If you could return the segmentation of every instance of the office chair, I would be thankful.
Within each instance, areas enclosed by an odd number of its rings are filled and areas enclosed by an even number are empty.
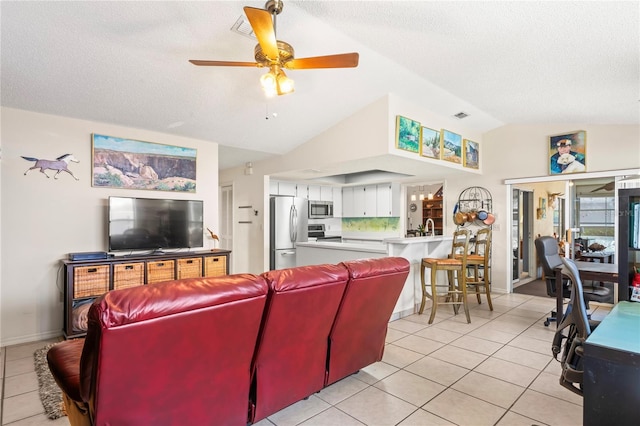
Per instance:
[[[552,345],[552,352],[557,361],[561,353],[560,363],[561,361],[562,371],[559,383],[564,387],[579,395],[583,395],[583,363],[582,359],[584,353],[583,344],[592,331],[600,323],[588,319],[582,284],[577,267],[573,261],[569,259],[562,258],[562,262],[565,266],[571,287],[571,295],[567,308],[555,333]]]
[[[554,237],[548,236],[542,236],[535,240],[536,253],[542,265],[547,289],[548,296],[552,297],[556,297],[556,288],[555,269],[562,265],[562,258],[559,254],[558,249],[558,242]],[[593,286],[591,287],[583,287],[584,302],[588,310],[588,301],[604,302],[607,302],[610,298],[611,291],[607,287],[601,286]],[[563,279],[563,298],[570,298],[571,291],[568,280]],[[558,315],[555,311],[551,311],[551,316],[546,319],[544,325],[548,326],[550,322],[556,321]]]

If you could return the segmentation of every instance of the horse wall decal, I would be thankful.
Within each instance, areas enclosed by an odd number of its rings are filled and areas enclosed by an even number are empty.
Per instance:
[[[76,180],[78,180],[68,168],[68,164],[71,162],[80,162],[71,154],[66,154],[59,157],[55,160],[37,159],[37,158],[21,156],[24,159],[28,161],[34,161],[36,162],[34,166],[25,171],[24,176],[31,170],[39,168],[41,173],[43,173],[47,178],[51,178],[44,170],[55,170],[57,171],[54,176],[56,180],[58,175],[63,171],[68,173]]]

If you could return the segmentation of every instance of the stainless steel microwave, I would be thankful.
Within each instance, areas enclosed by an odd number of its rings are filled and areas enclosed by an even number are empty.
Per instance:
[[[322,218],[329,218],[333,217],[333,202],[329,201],[313,201],[309,200],[308,217],[317,219]]]

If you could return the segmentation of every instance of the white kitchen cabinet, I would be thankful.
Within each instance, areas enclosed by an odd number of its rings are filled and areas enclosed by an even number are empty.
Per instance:
[[[365,206],[365,186],[354,186],[353,189],[353,217],[364,217],[366,209]]]
[[[296,191],[296,187],[297,187],[296,183],[283,181],[279,181],[281,182],[278,182],[278,195],[293,196],[297,196]]]
[[[343,217],[343,202],[342,187],[333,187],[332,192],[334,212],[334,217]]]
[[[377,185],[368,185],[362,186],[346,187],[342,188],[342,194],[343,206],[342,204],[343,217],[377,217],[378,213],[378,202]],[[387,217],[389,214],[387,206]]]
[[[342,190],[342,203],[343,201],[342,210],[342,217],[359,217],[355,214],[354,193],[354,187],[343,187]],[[334,215],[335,213],[335,205],[334,207]]]
[[[278,183],[280,182],[274,180],[270,180],[269,185],[269,191],[270,195],[279,195]]]
[[[297,184],[296,189],[296,196],[301,198],[310,199],[307,185],[299,184]]]
[[[400,185],[396,183],[389,183],[387,184],[381,184],[377,185],[377,192],[376,211],[377,217],[395,217],[399,216],[400,198]]]
[[[391,183],[391,217],[400,217],[401,199],[401,187],[399,183]]]
[[[308,188],[308,199],[311,200],[316,201],[321,200],[321,187],[318,185],[309,185]]]
[[[376,208],[376,212],[377,217],[391,217],[391,184],[379,184],[376,188],[377,194]]]
[[[364,188],[364,206],[363,217],[377,217],[377,185],[365,185]]]
[[[318,198],[322,201],[334,201],[333,192],[333,188],[329,186],[320,186],[320,198]]]

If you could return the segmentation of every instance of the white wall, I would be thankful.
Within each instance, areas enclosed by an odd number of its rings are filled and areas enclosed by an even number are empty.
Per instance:
[[[511,281],[508,271],[511,256],[509,238],[510,199],[511,195],[503,181],[507,179],[543,176],[548,176],[548,136],[585,129],[587,136],[587,171],[592,172],[636,168],[640,167],[640,126],[626,125],[590,125],[569,123],[567,124],[527,125],[508,125],[495,129],[484,134],[481,143],[481,161],[483,173],[472,181],[465,177],[448,179],[446,188],[445,211],[452,212],[456,200],[454,194],[458,194],[468,186],[481,186],[487,188],[492,194],[494,209],[498,215],[493,228],[492,273],[492,288],[497,291],[509,292]],[[446,213],[445,232],[454,228],[451,215]]]
[[[60,261],[71,252],[96,251],[107,251],[107,198],[111,195],[190,199],[204,200],[205,225],[213,229],[218,227],[218,144],[209,142],[103,123],[79,120],[6,108],[1,108],[2,117],[1,222],[0,231],[2,236],[0,289],[1,295],[0,342],[2,346],[41,339],[61,335],[63,311],[61,299],[62,283]],[[197,148],[197,182],[196,193],[187,193],[100,188],[92,188],[92,133],[96,133],[151,142]],[[80,181],[63,172],[57,179],[47,178],[37,170],[22,175],[34,163],[23,160],[20,156],[52,159],[71,152],[80,162],[68,166]]]
[[[268,181],[264,181],[264,176],[296,170],[327,167],[337,163],[392,154],[396,156],[409,158],[415,161],[422,161],[426,165],[433,164],[433,160],[395,149],[395,116],[400,115],[410,117],[426,125],[437,129],[444,128],[461,134],[465,137],[477,141],[481,140],[481,133],[469,129],[455,118],[438,115],[416,104],[393,95],[388,95],[374,102],[288,153],[277,158],[253,163],[253,175],[244,175],[244,169],[240,167],[221,171],[219,181],[234,185],[234,198],[242,196],[243,202],[253,205],[266,204],[262,228],[240,227],[234,218],[234,238],[232,260],[232,271],[258,273],[268,269],[269,265],[268,257],[269,253]],[[480,172],[449,163],[444,165],[466,175],[474,176]],[[263,253],[256,253],[256,247],[263,247]],[[406,209],[403,205],[402,213],[403,217]],[[234,213],[239,212],[234,207]]]
[[[508,179],[548,175],[548,136],[579,130],[587,131],[587,171],[605,171],[640,167],[640,127],[630,125],[587,125],[574,123],[541,125],[507,125],[484,133],[463,127],[464,121],[436,114],[408,101],[390,95],[372,104],[293,151],[276,159],[255,163],[251,187],[262,188],[262,194],[252,190],[252,203],[257,204],[267,199],[268,189],[264,190],[263,176],[275,173],[317,167],[338,162],[378,155],[381,151],[394,152],[395,115],[402,115],[418,120],[425,126],[437,129],[446,128],[480,143],[480,170],[476,172],[459,167],[459,173],[444,178],[444,233],[451,233],[455,228],[452,218],[453,208],[461,191],[470,186],[486,187],[491,193],[497,220],[493,228],[492,273],[494,290],[508,292],[511,285],[509,270],[510,248],[510,194],[503,180]],[[236,238],[234,242],[234,257],[236,262],[245,257],[240,264],[247,265],[249,272],[260,272],[268,268],[268,215],[265,216],[262,236],[246,235],[244,239]],[[240,168],[221,172],[221,181],[244,182],[246,178]],[[245,247],[263,246],[264,252],[258,255]],[[401,152],[396,155],[415,159],[415,154]],[[435,160],[425,159],[426,164]]]
[[[245,175],[242,167],[220,171],[220,182],[232,184],[234,188],[234,215],[239,214],[238,205],[262,205],[262,212],[251,227],[238,225],[238,219],[234,217],[234,237],[231,270],[235,273],[249,272],[258,274],[269,269],[269,179],[272,174],[309,168],[320,167],[342,161],[347,161],[362,158],[364,152],[368,155],[379,155],[387,152],[387,98],[385,97],[364,108],[301,146],[282,156],[260,162],[253,162],[253,175]],[[261,226],[256,224],[262,219]],[[368,148],[363,151],[363,144]]]

